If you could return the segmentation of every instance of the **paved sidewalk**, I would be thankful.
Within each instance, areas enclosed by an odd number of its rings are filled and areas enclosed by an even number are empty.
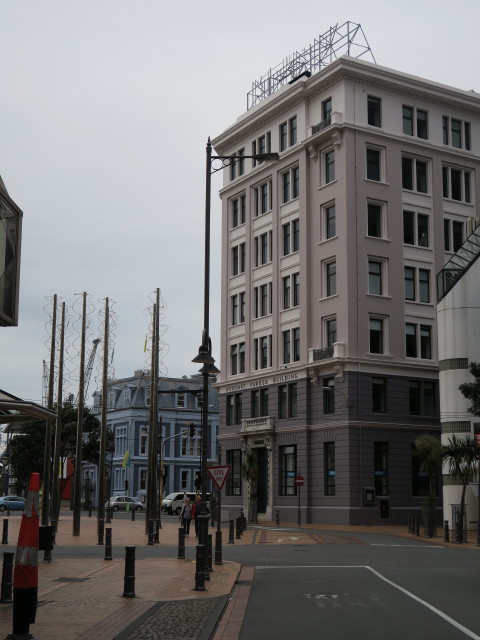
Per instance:
[[[105,527],[112,527],[113,561],[104,560],[103,547],[99,546],[99,559],[55,559],[55,549],[52,553],[52,562],[43,562],[44,552],[39,552],[39,600],[35,624],[30,626],[30,632],[36,640],[112,640],[116,638],[180,638],[178,626],[181,614],[197,621],[197,625],[191,625],[185,639],[201,638],[204,625],[208,625],[210,617],[218,620],[237,579],[241,566],[233,562],[225,562],[210,574],[211,579],[205,583],[206,591],[194,591],[195,579],[195,561],[163,558],[137,559],[135,563],[135,598],[123,598],[125,566],[125,546],[139,547],[147,544],[144,518],[139,517],[134,521],[118,517]],[[56,540],[57,545],[68,546],[97,545],[96,518],[81,517],[80,536],[72,536],[72,518],[68,516],[60,518]],[[178,542],[178,524],[166,522],[161,526],[159,546],[176,546]],[[12,604],[0,604],[0,640],[12,631]],[[4,551],[16,544],[21,517],[17,513],[9,518],[9,547],[3,547]],[[160,613],[168,603],[171,611],[165,621],[165,614],[150,633],[136,630]],[[187,547],[196,547],[196,537],[192,534],[185,540]],[[162,635],[157,635],[158,625],[162,624]],[[246,539],[236,543],[248,543]],[[171,635],[166,635],[170,626]]]

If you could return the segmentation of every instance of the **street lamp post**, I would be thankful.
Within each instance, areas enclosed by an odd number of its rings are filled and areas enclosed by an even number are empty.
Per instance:
[[[212,145],[209,137],[206,147],[206,163],[205,230],[204,268],[204,324],[202,334],[202,341],[197,355],[192,361],[203,365],[200,371],[203,377],[202,422],[201,457],[201,472],[202,488],[199,524],[199,541],[200,545],[206,545],[208,533],[208,519],[206,495],[209,426],[208,421],[209,414],[208,405],[209,376],[219,372],[214,363],[209,328],[210,280],[210,227],[211,205],[211,178],[212,174],[247,158],[261,162],[279,160],[279,153],[266,153],[247,156],[220,156],[212,155]],[[213,166],[213,161],[219,161],[218,166]]]

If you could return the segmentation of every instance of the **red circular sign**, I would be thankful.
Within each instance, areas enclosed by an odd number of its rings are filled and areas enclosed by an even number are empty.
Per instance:
[[[297,476],[295,480],[296,487],[297,486],[303,486],[305,483],[304,477],[302,476]]]

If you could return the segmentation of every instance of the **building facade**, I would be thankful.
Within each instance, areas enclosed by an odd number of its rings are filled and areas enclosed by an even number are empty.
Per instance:
[[[241,115],[236,122],[212,141],[217,155],[237,157],[224,172],[222,199],[222,299],[221,370],[217,382],[221,420],[219,437],[224,463],[232,464],[224,506],[245,507],[253,497],[260,517],[296,521],[299,501],[303,521],[349,524],[384,521],[406,523],[409,513],[420,509],[429,484],[412,452],[416,436],[423,433],[440,434],[435,275],[463,242],[479,196],[480,100],[477,94],[448,87],[350,57],[341,57],[315,74],[303,73]],[[280,153],[277,162],[261,162],[242,157],[270,151]],[[241,467],[255,459],[255,481],[247,483]],[[300,498],[294,478],[304,477]]]
[[[107,495],[130,495],[144,502],[146,498],[150,392],[150,372],[136,371],[132,377],[115,380],[109,384],[107,413],[107,425],[114,435],[114,452],[108,455],[107,466]],[[195,474],[199,471],[202,429],[201,420],[201,406],[203,386],[202,375],[188,377],[160,379],[158,385],[158,423],[162,433],[158,463],[164,470],[164,495],[174,491],[194,491]],[[218,406],[216,389],[209,387],[209,398],[208,461],[215,461],[218,424]],[[82,481],[85,492],[90,487],[92,502],[96,504],[98,480],[97,476],[98,470],[95,465],[84,465]],[[101,393],[95,392],[93,413],[99,415],[101,410]]]

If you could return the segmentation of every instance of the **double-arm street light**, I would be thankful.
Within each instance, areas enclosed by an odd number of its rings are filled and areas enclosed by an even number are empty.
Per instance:
[[[207,541],[208,531],[208,519],[206,494],[207,474],[208,440],[209,428],[208,420],[209,414],[208,392],[209,388],[209,376],[220,371],[215,367],[215,361],[212,355],[212,349],[209,331],[210,281],[210,226],[211,204],[211,175],[227,167],[247,159],[252,159],[259,162],[279,160],[279,153],[265,153],[248,156],[244,155],[218,156],[212,154],[212,145],[209,137],[206,147],[206,185],[205,208],[205,244],[204,267],[204,324],[202,334],[202,340],[198,354],[192,361],[203,365],[200,371],[203,377],[202,424],[201,455],[201,470],[202,492],[200,512],[199,543],[205,545]],[[218,166],[213,166],[213,161],[219,161]]]

